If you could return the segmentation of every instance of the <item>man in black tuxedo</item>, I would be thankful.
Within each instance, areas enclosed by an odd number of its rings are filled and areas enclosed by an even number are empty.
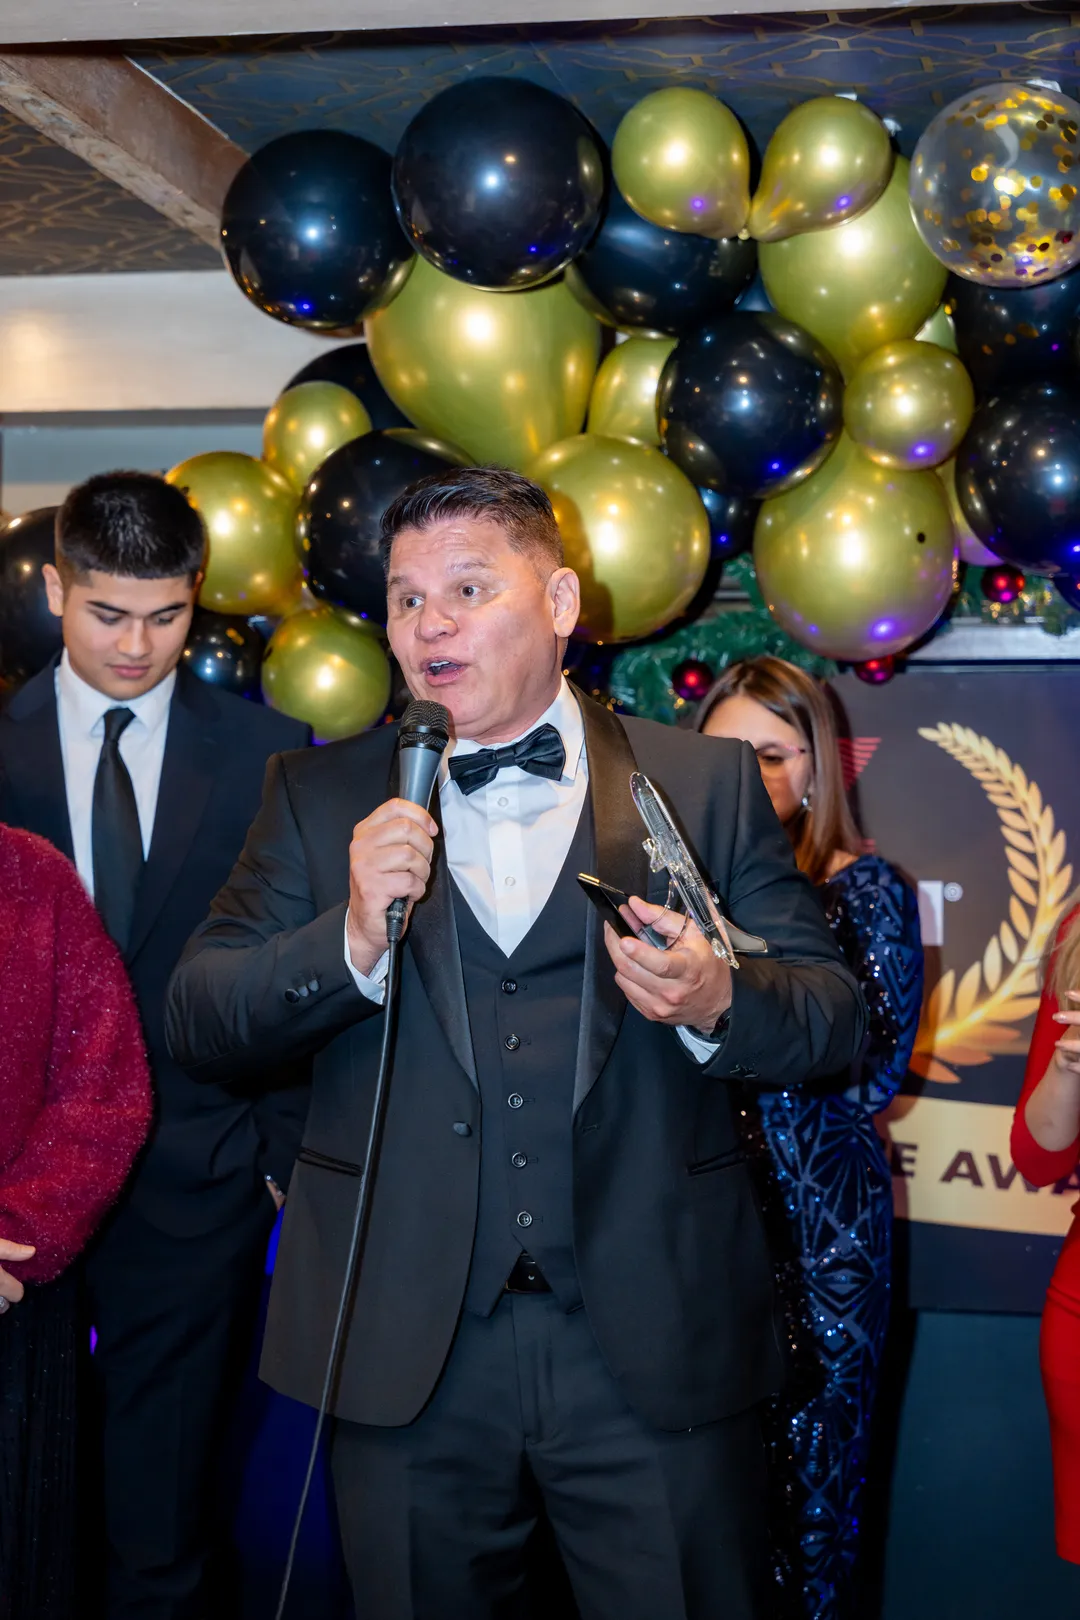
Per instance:
[[[860,997],[771,809],[750,749],[612,715],[567,687],[559,668],[580,602],[546,495],[515,472],[471,467],[422,481],[385,517],[390,641],[414,696],[444,702],[454,721],[433,815],[396,797],[396,737],[390,729],[275,762],[239,865],[186,952],[169,993],[168,1030],[174,1054],[208,1084],[241,1068],[255,1077],[272,1057],[315,1054],[313,1104],[285,1221],[261,1370],[278,1390],[318,1404],[349,1237],[380,1049],[386,907],[398,896],[411,900],[393,1084],[373,1215],[334,1400],[333,1465],[338,1509],[357,1609],[368,1620],[492,1620],[520,1612],[527,1540],[542,1513],[552,1526],[584,1620],[744,1620],[764,1614],[763,1452],[756,1408],[783,1377],[769,1261],[728,1082],[792,1085],[845,1068],[858,1051],[865,1021]],[[663,910],[667,880],[650,877],[628,782],[635,765],[665,790],[738,925],[768,940],[769,954],[729,970],[693,925]],[[587,869],[632,895],[632,915],[670,940],[666,951],[603,926],[574,879]]]
[[[126,960],[140,1007],[156,1088],[156,1125],[122,1199],[84,1259],[90,1309],[97,1336],[93,1381],[100,1394],[103,1454],[91,1471],[90,1490],[102,1500],[108,1561],[108,1620],[199,1620],[216,1611],[203,1584],[213,1539],[214,1453],[250,1343],[275,1200],[267,1185],[287,1183],[307,1108],[306,1069],[276,1076],[259,1090],[195,1085],[168,1054],[164,1033],[164,990],[185,943],[232,867],[257,807],[268,756],[310,740],[305,725],[205,685],[178,666],[201,577],[205,547],[202,523],[181,492],[149,474],[117,473],[94,478],[71,492],[57,516],[56,566],[45,569],[50,606],[63,620],[64,655],[15,693],[0,721],[0,820],[42,834],[75,863]],[[79,1616],[95,1612],[95,1597],[83,1591]]]

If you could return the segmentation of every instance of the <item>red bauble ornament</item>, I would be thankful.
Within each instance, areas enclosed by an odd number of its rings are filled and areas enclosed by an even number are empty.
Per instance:
[[[689,659],[677,664],[672,673],[672,685],[677,696],[689,702],[697,702],[701,700],[712,685],[714,680],[713,670],[701,660]]]
[[[1002,563],[984,569],[981,579],[981,591],[984,598],[991,603],[1005,605],[1017,600],[1025,586],[1025,575],[1012,564]]]
[[[883,684],[891,679],[895,673],[896,661],[893,656],[885,656],[854,664],[854,672],[859,679],[869,684]]]

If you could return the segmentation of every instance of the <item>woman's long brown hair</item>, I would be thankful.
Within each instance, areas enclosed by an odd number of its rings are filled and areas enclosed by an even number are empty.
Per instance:
[[[816,884],[828,878],[834,857],[838,852],[858,856],[864,850],[845,791],[836,722],[830,703],[820,683],[797,666],[770,655],[731,663],[701,701],[694,728],[702,731],[709,714],[718,703],[738,694],[753,699],[796,730],[809,752],[812,766],[808,808],[801,808],[787,829],[799,868]]]

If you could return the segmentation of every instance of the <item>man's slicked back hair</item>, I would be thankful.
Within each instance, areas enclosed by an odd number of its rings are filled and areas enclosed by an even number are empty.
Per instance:
[[[93,476],[71,490],[57,513],[55,529],[56,565],[64,579],[84,578],[91,572],[141,579],[194,578],[205,564],[206,537],[201,518],[181,491],[157,475],[134,471],[116,471]]]
[[[547,492],[520,473],[498,466],[470,466],[439,471],[414,483],[387,507],[381,522],[380,548],[385,572],[389,572],[390,552],[395,536],[405,530],[423,530],[441,522],[463,518],[491,520],[503,529],[512,548],[530,559],[543,579],[564,565],[563,543]]]

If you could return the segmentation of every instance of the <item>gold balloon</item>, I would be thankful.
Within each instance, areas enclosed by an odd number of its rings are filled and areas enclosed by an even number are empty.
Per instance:
[[[888,132],[879,118],[862,103],[834,95],[813,98],[796,107],[778,126],[766,148],[759,185],[752,201],[748,224],[750,235],[760,241],[774,241],[836,224],[862,212],[883,193],[893,169],[893,153]]]
[[[935,469],[946,491],[955,544],[962,562],[979,567],[1000,565],[1001,559],[986,546],[970,527],[960,505],[957,493],[955,476],[956,466],[954,458]]]
[[[657,226],[715,238],[734,237],[745,227],[749,206],[749,158],[746,140],[737,119],[724,104],[703,90],[673,86],[647,95],[627,111],[616,130],[612,147],[612,171],[620,191],[634,210]]]
[[[529,291],[507,293],[480,290],[450,278],[420,258],[405,286],[392,303],[369,318],[365,328],[374,369],[393,401],[419,427],[460,447],[476,460],[521,468],[552,442],[577,432],[583,424],[599,355],[600,327],[575,298],[561,278]]]
[[[912,338],[884,345],[858,364],[845,390],[843,408],[845,429],[868,457],[883,466],[911,470],[933,467],[953,456],[971,421],[975,404],[974,390],[966,369],[957,356],[933,344]]]
[[[829,460],[804,484],[763,504],[755,528],[754,553],[757,581],[772,616],[798,641],[822,656],[858,662],[899,652],[929,630],[948,603],[953,587],[954,548],[947,500],[940,479],[932,472],[897,472],[869,461],[845,433]]]
[[[759,264],[768,296],[778,313],[802,325],[825,345],[847,376],[863,356],[896,338],[912,337],[940,302],[947,273],[924,244],[913,223],[907,197],[908,163],[897,157],[886,191],[863,214],[835,226],[759,246]]]
[[[932,343],[954,354],[958,354],[958,348],[953,320],[945,303],[943,302],[914,335],[918,341]]]
[[[317,468],[338,448],[371,430],[371,420],[364,406],[351,391],[333,382],[309,381],[290,388],[281,395],[265,418],[263,430],[263,460],[288,481],[299,494]]]
[[[970,280],[999,287],[1026,286],[1058,277],[1080,261],[1080,192],[1078,188],[1080,103],[1047,87],[1005,81],[961,96],[934,117],[915,147],[910,180],[911,209],[917,227],[930,250],[952,271]]]
[[[199,455],[178,464],[166,476],[168,482],[182,489],[203,520],[209,543],[207,568],[199,597],[200,605],[221,613],[277,617],[291,610],[298,599],[302,578],[294,540],[298,494],[288,483],[261,460],[241,453],[223,451]]]
[[[318,739],[331,740],[355,734],[374,724],[386,710],[391,688],[390,666],[378,635],[350,615],[343,615],[322,604],[286,617],[270,637],[262,668],[263,695],[272,707],[311,725]]]
[[[676,342],[672,337],[631,337],[615,346],[602,363],[597,373],[590,398],[587,428],[589,434],[629,439],[659,447],[660,441],[656,409],[656,396],[661,371]]]
[[[564,542],[567,563],[579,574],[583,593],[579,633],[593,641],[624,641],[648,635],[669,622],[689,604],[703,580],[710,553],[709,520],[696,490],[683,473],[656,448],[625,440],[586,434],[552,445],[527,470],[548,492]]]

